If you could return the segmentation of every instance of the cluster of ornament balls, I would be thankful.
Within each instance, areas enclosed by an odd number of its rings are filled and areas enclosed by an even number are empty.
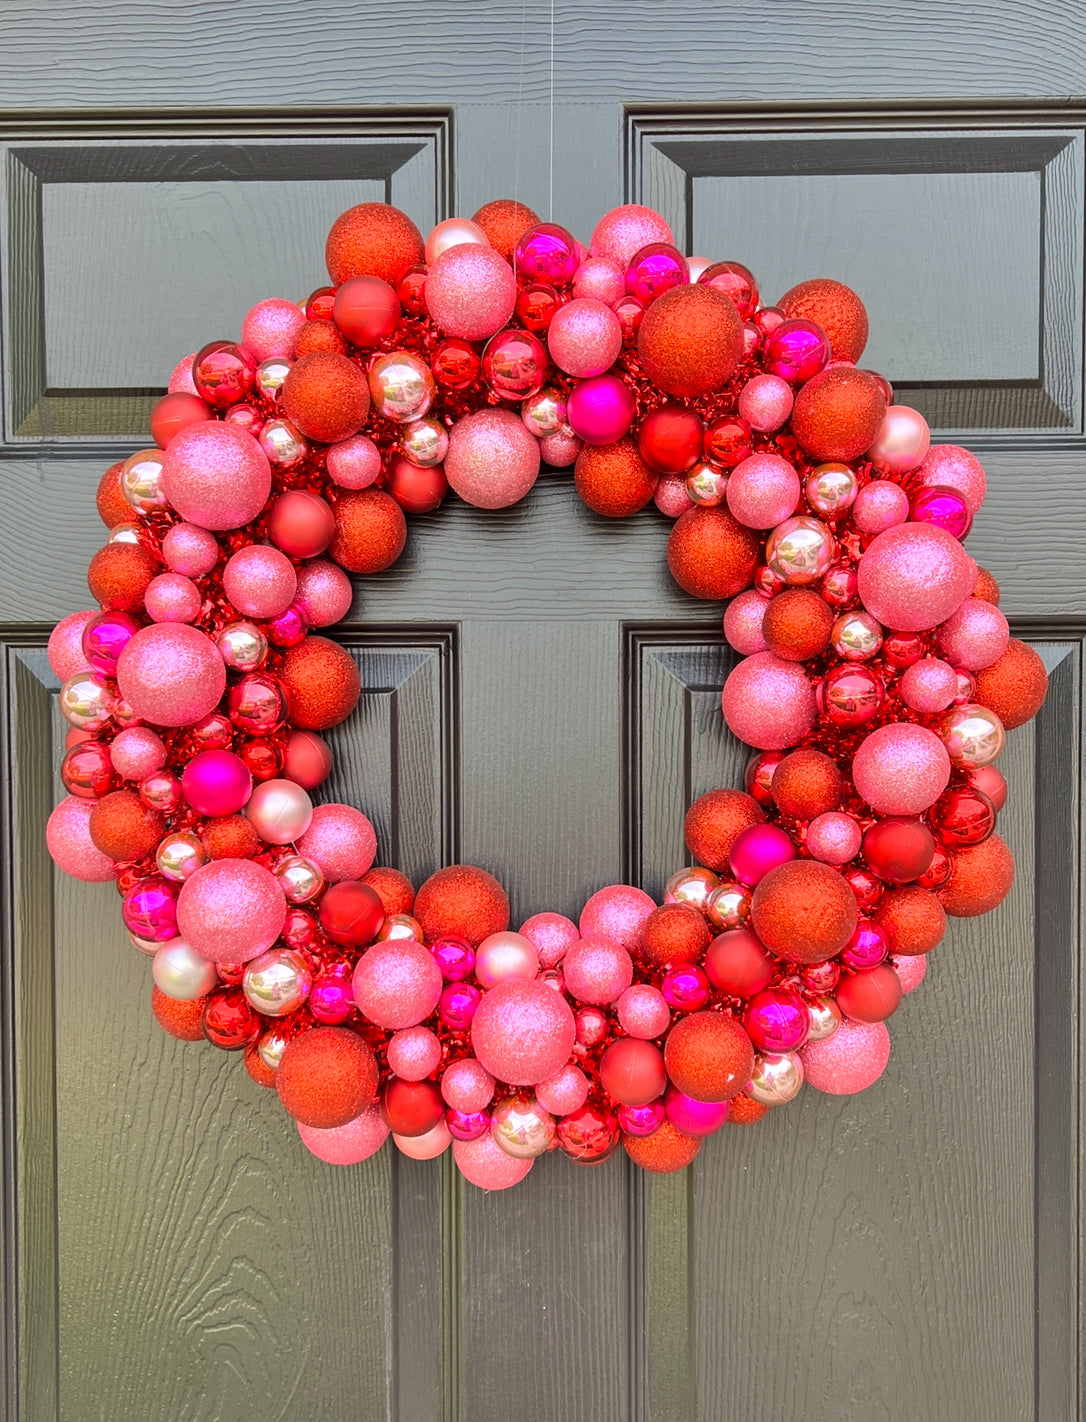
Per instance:
[[[242,1052],[250,1076],[277,1092],[313,1153],[336,1164],[364,1160],[387,1138],[415,1159],[452,1151],[463,1175],[486,1189],[514,1185],[549,1148],[591,1165],[623,1148],[650,1171],[681,1169],[724,1122],[747,1125],[809,1084],[836,1094],[863,1089],[881,1074],[890,1053],[885,1021],[919,980],[950,915],[983,914],[1008,893],[1014,861],[994,827],[1007,787],[995,764],[1006,731],[1036,713],[1047,689],[1041,659],[1009,634],[995,582],[961,546],[986,489],[979,461],[958,446],[931,446],[923,417],[893,401],[885,379],[859,367],[868,324],[860,297],[836,280],[805,281],[768,307],[744,265],[683,257],[659,214],[632,204],[606,214],[588,245],[505,199],[422,235],[406,215],[382,203],[357,206],[335,221],[325,249],[331,281],[306,301],[263,300],[245,316],[240,341],[217,340],[179,364],[150,421],[155,444],[107,470],[97,495],[109,539],[88,570],[96,607],[64,618],[49,641],[69,737],[61,773],[68,795],[49,819],[48,842],[57,865],[80,879],[116,882],[129,936],[153,961],[153,1013],[170,1034]],[[671,877],[663,905],[627,884],[595,892],[576,923],[558,913],[538,913],[513,932],[504,888],[482,868],[452,865],[415,888],[396,869],[375,867],[376,834],[360,810],[310,799],[333,765],[322,732],[347,718],[361,694],[354,660],[317,630],[343,619],[353,602],[349,573],[376,574],[396,561],[406,542],[406,515],[433,511],[449,489],[478,508],[504,508],[528,494],[542,465],[573,468],[577,493],[596,514],[624,518],[652,502],[674,523],[666,556],[675,581],[693,597],[729,601],[723,631],[741,657],[722,690],[726,725],[756,750],[744,789],[713,789],[690,807],[684,831],[694,863]]]

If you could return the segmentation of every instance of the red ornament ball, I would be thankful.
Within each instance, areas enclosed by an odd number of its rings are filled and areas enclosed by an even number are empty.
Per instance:
[[[261,841],[256,829],[247,817],[239,814],[209,819],[200,834],[201,842],[211,860],[230,858],[250,859],[259,852]]]
[[[199,998],[189,1001],[182,1001],[167,996],[156,985],[152,985],[151,998],[152,1013],[161,1028],[178,1041],[192,1042],[205,1040],[201,1022],[205,999]]]
[[[722,293],[709,285],[680,285],[664,293],[651,303],[638,329],[637,346],[646,375],[663,390],[676,396],[695,397],[721,389],[737,368],[744,353],[743,324],[733,303]]]
[[[292,1040],[284,1050],[276,1076],[276,1084],[281,1102],[290,1115],[303,1124],[322,1129],[329,1129],[344,1125],[360,1116],[371,1104],[377,1087],[378,1071],[373,1052],[358,1034],[345,1027],[317,1027],[304,1032]]]
[[[986,706],[998,715],[1005,729],[1014,729],[1028,722],[1040,709],[1047,693],[1048,677],[1043,661],[1034,649],[1019,639],[1011,638],[1006,649],[995,663],[975,673],[975,700]]]
[[[305,435],[312,439],[331,444],[347,439],[361,428],[369,411],[370,397],[368,382],[360,369],[348,357],[332,352],[314,352],[298,359],[291,368],[281,388],[281,404],[286,417]]]
[[[354,276],[369,275],[379,277],[395,288],[411,267],[424,260],[424,241],[416,225],[405,213],[390,205],[378,202],[366,202],[351,208],[335,220],[326,241],[326,264],[332,280],[337,286]]]
[[[702,1139],[689,1136],[681,1132],[666,1120],[648,1136],[633,1136],[623,1133],[622,1142],[627,1154],[636,1165],[653,1173],[666,1174],[678,1171],[689,1165],[701,1149]]]
[[[351,278],[341,286],[335,298],[333,310],[334,322],[352,344],[372,349],[399,327],[401,319],[401,307],[396,291],[385,281],[370,274]]]
[[[401,456],[394,456],[389,462],[386,476],[388,492],[405,512],[415,514],[431,512],[442,503],[449,486],[442,466],[421,467]]]
[[[787,961],[802,964],[819,963],[835,956],[844,948],[855,930],[858,916],[855,896],[840,873],[831,866],[814,860],[796,859],[776,866],[756,885],[751,902],[751,921],[755,932],[770,951]]]
[[[260,1056],[255,1044],[245,1048],[243,1055],[245,1070],[252,1080],[262,1087],[274,1089],[276,1082],[276,1070],[266,1064]]]
[[[108,794],[94,804],[90,814],[88,825],[90,838],[98,850],[117,862],[133,862],[141,860],[154,852],[164,832],[165,823],[161,814],[146,807],[135,790],[121,789]]]
[[[297,358],[316,353],[332,353],[347,355],[349,344],[345,336],[331,320],[325,319],[309,320],[300,330],[295,341],[295,354]]]
[[[628,436],[608,445],[584,445],[576,459],[574,475],[576,489],[583,502],[593,511],[606,517],[623,518],[635,513],[651,500],[659,477],[644,460],[636,440]]]
[[[866,451],[873,443],[885,416],[886,403],[881,387],[871,374],[851,367],[832,367],[813,377],[797,394],[791,418],[792,432],[805,451],[820,462],[853,460]]]
[[[785,589],[770,600],[762,621],[762,633],[769,650],[781,658],[792,661],[804,661],[821,655],[829,645],[835,618],[833,610],[822,596],[806,588]]]
[[[934,840],[928,828],[920,820],[900,817],[887,817],[873,823],[863,836],[863,853],[868,865],[874,873],[887,882],[896,884],[910,882],[920,877],[930,866],[935,850]]]
[[[285,652],[279,676],[288,704],[290,717],[295,726],[305,729],[323,730],[340,723],[354,710],[361,693],[359,670],[349,653],[340,645],[322,637],[310,636]]]
[[[694,411],[683,407],[663,406],[648,415],[638,428],[637,441],[642,456],[656,472],[666,474],[686,473],[702,456],[705,433],[701,417]]]
[[[539,224],[542,220],[529,206],[511,199],[498,199],[487,203],[476,212],[471,220],[482,229],[490,243],[502,256],[511,261],[516,244],[528,229]]]
[[[802,318],[812,321],[822,328],[830,342],[831,359],[855,362],[859,360],[867,344],[869,325],[866,308],[857,294],[841,282],[827,278],[817,278],[800,283],[784,294],[776,305],[790,319]]]
[[[971,917],[985,914],[1000,904],[1010,891],[1015,878],[1015,866],[1012,853],[999,834],[995,833],[981,844],[961,849],[951,854],[952,868],[949,881],[937,890],[936,894],[948,914],[955,917]]]
[[[747,1085],[754,1067],[754,1051],[749,1037],[738,1021],[727,1014],[709,1011],[698,1011],[680,1019],[672,1028],[665,1041],[664,1056],[668,1075],[678,1090],[698,1101],[718,1102],[730,1099]]]
[[[95,554],[89,566],[87,580],[92,596],[106,610],[131,612],[142,609],[147,588],[153,578],[162,570],[159,562],[143,545],[117,542],[107,545]],[[130,517],[133,511],[126,505]]]
[[[664,1059],[658,1047],[647,1041],[624,1036],[607,1047],[600,1060],[599,1073],[602,1086],[615,1103],[633,1106],[644,1105],[662,1095],[667,1083]]]
[[[755,800],[744,792],[732,789],[717,789],[704,794],[694,801],[687,812],[684,822],[684,834],[687,845],[697,863],[718,872],[730,872],[730,853],[736,838],[746,829],[765,821],[765,814]]]
[[[360,882],[372,888],[377,894],[383,906],[386,916],[411,914],[415,903],[415,892],[410,880],[401,872],[393,868],[377,866],[372,868],[363,875]]]
[[[380,930],[385,918],[383,903],[374,889],[358,880],[344,880],[328,886],[320,901],[319,916],[321,927],[332,942],[344,947],[360,948],[372,942]]]
[[[822,752],[808,748],[794,751],[783,757],[774,770],[771,783],[771,793],[782,814],[793,820],[810,820],[821,814],[835,810],[841,803],[844,785],[842,774],[836,762]]]
[[[462,937],[475,947],[490,934],[507,930],[510,921],[509,902],[505,891],[496,878],[483,869],[468,865],[452,865],[436,872],[420,886],[415,899],[414,915],[421,926],[427,943],[445,936]]]
[[[667,559],[672,576],[678,585],[691,596],[707,600],[728,600],[751,584],[758,562],[761,543],[756,532],[740,524],[725,507],[696,507],[681,515],[673,526],[668,542]]]
[[[887,937],[891,953],[895,955],[915,956],[925,954],[940,943],[946,931],[946,912],[936,894],[918,885],[908,884],[890,890],[883,894],[874,912],[874,921]]]
[[[711,935],[703,915],[689,904],[668,904],[654,910],[647,919],[642,929],[641,955],[652,964],[662,967],[675,963],[699,963],[710,943]]]
[[[977,580],[973,590],[972,596],[998,606],[1000,599],[1000,591],[998,582],[990,571],[982,567],[978,567]]]
[[[332,539],[335,529],[334,517],[330,505],[320,496],[309,490],[287,490],[272,503],[268,515],[268,532],[272,542],[292,559],[311,558],[324,551]]]
[[[883,1021],[895,1012],[902,998],[901,982],[891,964],[883,963],[868,970],[842,977],[835,992],[836,1001],[842,1012],[853,1021],[870,1023]]]
[[[707,976],[714,987],[726,995],[745,999],[767,987],[775,976],[778,966],[777,961],[767,951],[756,935],[748,929],[741,928],[727,931],[714,938],[705,957],[704,968]]]
[[[365,574],[381,572],[395,562],[406,545],[407,531],[403,510],[393,497],[382,490],[367,488],[340,494],[334,506],[335,532],[329,551],[333,559],[348,571]]]
[[[381,1097],[381,1114],[389,1129],[395,1134],[410,1137],[420,1136],[433,1129],[443,1117],[444,1105],[438,1088],[430,1081],[408,1081],[393,1076],[387,1083]]]
[[[122,493],[120,479],[125,461],[121,460],[110,466],[101,476],[96,495],[96,504],[98,515],[107,528],[111,529],[119,525],[133,521],[133,510]]]
[[[199,397],[186,392],[174,392],[168,394],[157,402],[150,416],[149,425],[152,438],[160,448],[165,449],[175,434],[192,424],[206,422],[214,417],[210,407]]]
[[[731,1100],[731,1106],[728,1117],[728,1124],[742,1126],[751,1125],[762,1119],[769,1111],[769,1105],[756,1101],[745,1093],[740,1093]]]

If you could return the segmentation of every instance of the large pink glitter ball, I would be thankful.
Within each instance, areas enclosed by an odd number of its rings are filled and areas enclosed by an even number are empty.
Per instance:
[[[471,1140],[455,1139],[453,1143],[454,1160],[461,1174],[471,1183],[484,1190],[500,1190],[510,1188],[524,1179],[535,1163],[534,1157],[520,1158],[506,1154],[488,1132]]]
[[[356,1004],[366,1019],[385,1029],[401,1029],[415,1026],[429,1016],[436,1006],[443,987],[442,971],[426,946],[411,939],[395,939],[378,943],[367,950],[359,960],[353,975],[353,987]]]
[[[622,327],[615,313],[599,299],[581,297],[570,301],[555,312],[547,331],[547,345],[551,356],[560,369],[573,376],[583,378],[600,375],[609,369],[621,352],[623,341]]]
[[[180,935],[198,952],[213,962],[244,963],[268,950],[280,935],[286,914],[286,900],[276,877],[267,869],[253,861],[227,858],[213,861],[196,870],[183,884],[177,905],[177,918]]]
[[[853,519],[859,529],[870,535],[876,535],[907,521],[909,516],[909,498],[901,486],[885,480],[873,480],[858,491],[853,508]]]
[[[326,1129],[311,1127],[298,1121],[297,1128],[302,1142],[312,1154],[324,1162],[334,1165],[350,1165],[362,1162],[377,1152],[390,1134],[378,1105],[371,1105],[361,1116],[342,1126]]]
[[[732,599],[725,611],[723,619],[724,635],[731,646],[744,656],[766,651],[767,647],[762,628],[766,612],[771,601],[756,589],[748,589]]]
[[[539,442],[528,431],[519,417],[511,411],[502,409],[484,409],[462,418],[451,428],[444,468],[449,485],[466,502],[476,507],[491,509],[508,507],[523,498],[535,484],[540,466]]]
[[[48,639],[47,654],[50,666],[60,681],[64,682],[79,673],[88,670],[89,664],[83,650],[83,633],[88,623],[100,615],[100,608],[70,613],[54,627]]]
[[[974,515],[979,511],[986,494],[986,476],[983,467],[974,454],[960,446],[948,445],[931,445],[916,473],[922,485],[954,488],[966,496]]]
[[[515,306],[517,292],[516,281],[510,264],[493,248],[473,243],[460,243],[441,252],[429,268],[424,287],[424,297],[430,316],[447,335],[472,340],[486,340],[507,325]]]
[[[217,705],[226,687],[226,669],[221,655],[213,642],[201,631],[183,623],[162,623],[140,628],[127,643],[118,661],[117,679],[121,694],[137,717],[154,724],[173,727],[192,724],[207,716]]]
[[[49,817],[46,829],[46,844],[52,859],[63,872],[85,882],[106,882],[114,878],[114,863],[110,857],[97,849],[90,837],[89,820],[96,801],[68,796],[56,806]]]
[[[630,953],[618,943],[605,937],[584,937],[568,949],[562,961],[562,968],[566,990],[581,1003],[603,1005],[615,1002],[632,983],[633,967]]]
[[[169,379],[167,389],[168,393],[185,393],[195,395],[199,395],[192,377],[192,369],[195,361],[196,351],[183,357],[174,367]]]
[[[957,673],[949,663],[934,657],[924,657],[914,663],[905,670],[899,683],[899,693],[904,703],[912,709],[927,714],[933,714],[948,708],[959,694]]]
[[[936,634],[940,647],[954,666],[973,671],[981,670],[994,664],[1007,648],[1010,635],[1008,621],[998,607],[981,598],[971,597],[965,599],[945,623],[937,629]]]
[[[738,881],[753,888],[773,869],[795,858],[796,848],[790,836],[777,826],[766,824],[749,825],[737,835],[731,847],[729,859],[731,870]]]
[[[807,825],[806,847],[812,857],[822,862],[838,866],[845,864],[859,853],[862,837],[861,827],[853,816],[838,812],[825,812],[811,820]]]
[[[214,817],[236,814],[248,801],[252,792],[252,776],[245,762],[238,756],[229,751],[213,749],[199,753],[186,764],[182,776],[182,791],[188,804],[197,814]]]
[[[896,955],[893,959],[893,965],[901,985],[903,995],[907,995],[917,989],[923,981],[927,971],[928,959],[926,954],[919,955]]]
[[[191,623],[197,618],[203,605],[203,596],[197,586],[189,577],[173,572],[167,572],[152,578],[145,592],[144,604],[147,614],[156,622],[170,622]]]
[[[355,490],[368,487],[376,481],[382,469],[382,457],[377,445],[367,435],[358,434],[329,447],[326,458],[327,472],[332,481],[341,487]]]
[[[441,1061],[442,1051],[441,1042],[435,1033],[428,1028],[420,1026],[413,1026],[395,1032],[389,1041],[386,1048],[389,1067],[396,1076],[404,1080],[413,1081],[423,1080],[437,1070]]]
[[[788,382],[775,374],[758,374],[748,381],[740,393],[738,401],[738,413],[754,430],[765,433],[779,429],[791,415],[794,402],[794,392]]]
[[[535,1097],[543,1109],[559,1117],[577,1111],[584,1105],[589,1093],[589,1083],[584,1073],[576,1065],[568,1064],[553,1077],[535,1086]]]
[[[140,781],[162,767],[167,759],[167,749],[161,738],[147,727],[138,726],[124,729],[115,737],[110,746],[110,757],[114,769],[122,778]]]
[[[446,1103],[453,1109],[468,1113],[481,1111],[492,1101],[496,1080],[476,1058],[467,1057],[451,1061],[443,1072],[440,1083],[441,1094]]]
[[[171,527],[164,536],[162,543],[162,556],[167,567],[173,572],[192,578],[204,575],[212,570],[218,561],[221,551],[217,538],[208,530],[191,523],[182,522]]]
[[[240,614],[264,620],[276,617],[290,605],[296,592],[297,577],[290,559],[279,549],[254,543],[241,548],[228,559],[222,574],[223,590]]]
[[[242,343],[260,362],[274,357],[293,358],[296,337],[307,320],[305,311],[294,302],[281,298],[269,298],[259,302],[249,310],[242,323]]]
[[[585,904],[579,919],[581,937],[603,937],[620,945],[632,953],[638,951],[645,922],[657,907],[655,901],[641,889],[631,885],[617,884],[604,887],[591,896]]]
[[[885,626],[897,631],[925,631],[947,620],[971,592],[977,578],[977,565],[953,536],[933,525],[906,522],[877,535],[858,562],[858,592],[865,607]]]
[[[607,257],[589,257],[578,267],[573,280],[573,294],[575,298],[593,298],[610,306],[621,299],[625,293],[625,269]]]
[[[520,927],[519,932],[531,942],[538,952],[541,969],[554,968],[561,960],[568,948],[581,937],[576,924],[563,915],[552,912],[542,912],[527,919]]]
[[[617,1015],[622,1029],[631,1037],[650,1040],[664,1034],[670,1022],[670,1007],[659,989],[647,983],[636,983],[626,988],[617,999]]]
[[[751,528],[766,529],[776,526],[794,513],[800,497],[800,482],[793,465],[782,457],[769,453],[757,453],[740,462],[733,470],[728,480],[726,493],[728,508],[739,523]]]
[[[294,603],[304,614],[311,628],[318,628],[332,625],[343,619],[350,610],[353,599],[353,589],[349,576],[337,565],[326,559],[316,559],[301,566],[297,571],[297,584]]]
[[[253,436],[235,424],[217,421],[192,425],[175,435],[165,453],[160,482],[163,493],[183,519],[209,530],[235,529],[252,522],[263,509],[271,491],[271,472],[268,459]]]
[[[888,1062],[890,1053],[890,1035],[884,1023],[861,1023],[845,1018],[830,1037],[807,1043],[800,1051],[807,1083],[816,1089],[829,1094],[847,1095],[867,1089],[880,1077]]]
[[[590,244],[590,252],[593,257],[605,257],[616,263],[624,273],[632,257],[642,248],[652,243],[661,242],[674,245],[674,237],[669,226],[662,216],[650,208],[636,204],[627,204],[611,210],[601,218],[593,232]]]
[[[904,723],[881,726],[867,735],[852,758],[852,777],[856,790],[873,809],[884,815],[916,815],[930,807],[947,786],[951,769],[949,755],[940,737],[925,727]]]
[[[626,384],[616,376],[604,374],[580,381],[570,392],[567,403],[567,419],[575,434],[589,445],[604,445],[612,443],[624,436],[632,424],[636,408],[633,396]]]
[[[329,883],[361,878],[373,864],[377,848],[377,839],[373,825],[366,816],[356,809],[344,804],[332,803],[315,807],[309,827],[296,843],[297,853],[319,866]]]
[[[801,664],[786,661],[767,651],[747,657],[730,672],[722,691],[722,709],[727,726],[740,740],[759,749],[782,749],[798,743],[813,728],[817,713],[814,689]]]
[[[573,1048],[576,1032],[573,1013],[565,998],[541,981],[516,980],[500,983],[484,995],[475,1013],[471,1027],[471,1043],[477,1059],[495,1078],[512,1085],[532,1085],[550,1078],[565,1064]]]

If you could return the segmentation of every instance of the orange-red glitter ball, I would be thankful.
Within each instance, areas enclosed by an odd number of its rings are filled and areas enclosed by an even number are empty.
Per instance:
[[[837,808],[841,801],[843,790],[843,778],[837,763],[824,753],[813,749],[804,748],[785,755],[773,771],[771,782],[771,793],[782,814],[793,820],[808,820]]]
[[[875,921],[887,934],[891,953],[909,956],[921,955],[930,951],[940,943],[946,932],[946,911],[934,893],[918,885],[910,884],[887,890],[881,898],[874,912]]]
[[[326,241],[326,264],[332,280],[337,286],[354,276],[371,275],[380,277],[395,288],[408,270],[424,260],[424,241],[416,225],[405,213],[390,205],[378,202],[366,202],[351,208],[335,220]]]
[[[691,596],[709,600],[728,600],[751,584],[758,561],[760,540],[754,531],[742,525],[724,507],[702,507],[689,510],[681,515],[673,527],[668,541],[667,558],[671,573],[677,584]]]
[[[253,1045],[244,1050],[244,1066],[249,1076],[259,1085],[266,1088],[275,1088],[277,1072],[267,1065],[260,1056],[257,1047]]]
[[[295,343],[295,358],[320,352],[329,352],[346,355],[349,347],[346,338],[332,320],[316,319],[307,322],[298,333]]]
[[[378,1072],[374,1054],[360,1036],[349,1028],[324,1026],[310,1029],[291,1040],[284,1051],[276,1075],[276,1085],[282,1105],[296,1120],[320,1130],[344,1125],[360,1116],[372,1103],[377,1086]]]
[[[711,940],[711,935],[703,915],[689,904],[669,904],[656,909],[649,915],[642,929],[641,949],[644,957],[658,967],[674,963],[698,963],[703,958]]]
[[[365,421],[370,405],[369,387],[365,375],[347,356],[326,350],[304,355],[293,364],[281,388],[281,405],[286,416],[305,436],[326,443],[337,443],[356,433]]]
[[[508,897],[499,881],[485,870],[471,865],[452,865],[438,871],[421,885],[415,899],[414,916],[421,926],[428,943],[444,935],[462,937],[475,946],[492,933],[503,931],[508,927],[510,917]]]
[[[858,914],[855,896],[841,874],[831,866],[812,860],[802,859],[785,862],[772,869],[756,886],[751,900],[751,921],[755,932],[769,950],[787,961],[803,964],[819,963],[835,956],[845,947],[856,927]]]
[[[766,1105],[741,1092],[732,1099],[731,1106],[727,1120],[730,1124],[741,1126],[752,1124],[762,1119],[766,1115],[770,1108]]]
[[[211,860],[229,858],[250,859],[260,850],[260,838],[251,821],[245,816],[239,814],[210,819],[200,833],[201,842]]]
[[[738,1021],[726,1014],[710,1011],[698,1011],[680,1019],[671,1029],[665,1041],[664,1056],[668,1075],[678,1090],[698,1101],[717,1102],[731,1099],[748,1084],[754,1065],[754,1050],[749,1037]]]
[[[113,543],[99,550],[92,559],[88,569],[87,580],[92,596],[105,610],[122,611],[137,611],[143,607],[145,593],[150,582],[162,569],[155,557],[140,544]]]
[[[667,1120],[649,1136],[633,1136],[623,1133],[622,1142],[627,1154],[636,1165],[653,1173],[666,1174],[681,1170],[691,1163],[701,1148],[702,1140],[682,1133]]]
[[[797,394],[791,418],[792,432],[806,452],[818,461],[848,461],[856,458],[872,445],[885,415],[886,405],[882,390],[872,375],[850,367],[833,367],[814,376]]]
[[[1041,657],[1032,647],[1018,639],[1011,638],[1006,649],[994,664],[975,673],[976,684],[975,699],[995,712],[1007,730],[1026,724],[1040,709],[1047,693],[1048,676]]]
[[[978,575],[972,596],[989,602],[998,607],[1000,599],[1000,590],[997,580],[990,571],[982,567],[978,567]]]
[[[191,1042],[204,1040],[202,1025],[202,1014],[205,999],[200,998],[190,1001],[180,1001],[169,997],[160,990],[157,985],[152,985],[151,1006],[154,1017],[162,1029],[177,1040]]]
[[[308,636],[301,643],[287,650],[279,676],[287,697],[290,719],[298,728],[323,731],[343,721],[353,710],[359,699],[361,689],[358,668],[348,652],[343,647],[323,637]]]
[[[391,495],[381,490],[369,488],[340,494],[334,505],[335,531],[329,550],[331,557],[348,571],[367,574],[382,571],[396,561],[406,544],[407,528],[403,510]]]
[[[530,207],[511,199],[498,199],[487,203],[477,211],[471,220],[483,230],[491,245],[507,260],[511,260],[516,243],[529,228],[540,223],[541,219]]]
[[[697,863],[718,872],[728,871],[731,848],[738,835],[751,826],[765,822],[765,813],[750,795],[734,789],[716,789],[703,794],[691,804],[684,821],[684,834],[687,845]]]
[[[374,890],[381,901],[386,916],[411,914],[415,900],[415,892],[410,880],[398,870],[388,867],[376,866],[362,876],[361,882]]]
[[[1015,866],[1012,853],[1002,838],[996,833],[980,844],[960,849],[951,853],[952,869],[949,881],[935,892],[949,916],[970,917],[982,915],[999,905],[1011,890],[1015,875]]]
[[[111,529],[121,524],[133,521],[134,512],[121,491],[120,476],[124,461],[119,461],[107,469],[101,477],[96,494],[96,506],[100,518],[107,528]]]
[[[652,302],[645,314],[638,331],[638,349],[646,375],[658,386],[672,395],[694,397],[720,389],[735,371],[744,353],[743,326],[735,306],[727,296],[707,284],[675,286]]]
[[[832,359],[858,361],[867,343],[869,327],[868,316],[863,302],[853,290],[839,281],[827,278],[817,278],[800,283],[784,294],[776,304],[790,318],[803,318],[817,323],[829,338]]]
[[[105,796],[94,804],[89,817],[88,830],[94,846],[116,862],[134,862],[143,859],[155,850],[164,832],[164,821],[161,814],[145,806],[134,790],[120,789]]]
[[[628,436],[609,445],[601,446],[585,445],[577,456],[574,475],[577,492],[585,504],[595,512],[608,517],[624,518],[644,507],[652,498],[659,476],[645,463],[636,440]]]
[[[817,593],[805,589],[793,588],[782,591],[770,600],[763,619],[762,630],[769,650],[784,660],[803,661],[818,656],[828,648],[834,622],[834,614],[826,600]]]

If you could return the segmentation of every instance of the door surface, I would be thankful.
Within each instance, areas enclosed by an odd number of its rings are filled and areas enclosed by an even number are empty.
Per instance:
[[[791,0],[692,5],[683,0],[255,4],[7,3],[0,9],[0,290],[3,304],[0,562],[5,768],[3,1027],[5,1404],[20,1422],[233,1422],[251,1418],[340,1422],[637,1422],[807,1419],[1056,1422],[1079,1415],[1079,826],[1086,465],[1082,403],[1085,106],[1086,10],[1065,4]],[[592,1172],[548,1158],[512,1193],[485,1196],[439,1167],[391,1155],[339,1172],[307,1156],[285,1114],[230,1055],[172,1042],[150,1019],[148,967],[125,941],[112,892],[52,875],[41,835],[57,789],[61,723],[43,647],[52,622],[87,602],[84,571],[101,538],[92,499],[102,469],[143,443],[147,411],[177,357],[223,334],[263,295],[301,296],[323,281],[323,233],[348,204],[387,197],[422,226],[507,194],[586,235],[606,208],[633,199],[661,208],[687,251],[750,263],[770,298],[809,275],[850,281],[872,312],[869,362],[930,418],[938,439],[970,445],[987,465],[991,492],[969,548],[998,577],[1014,630],[1039,648],[1053,676],[1049,703],[1003,758],[1013,797],[1001,824],[1021,867],[1012,897],[990,918],[954,922],[923,987],[894,1018],[891,1067],[868,1093],[843,1101],[810,1092],[751,1131],[724,1131],[681,1176],[645,1178],[619,1158]],[[415,522],[406,558],[364,587],[340,636],[358,657],[366,690],[359,712],[336,734],[337,772],[328,792],[374,816],[386,859],[418,878],[454,859],[487,865],[510,886],[515,921],[543,907],[572,913],[600,885],[627,878],[658,894],[665,870],[683,863],[681,813],[692,794],[735,781],[746,756],[721,725],[717,692],[729,665],[716,609],[679,595],[664,568],[665,522],[651,510],[614,527],[592,516],[555,472],[519,507],[491,516],[456,503]]]

